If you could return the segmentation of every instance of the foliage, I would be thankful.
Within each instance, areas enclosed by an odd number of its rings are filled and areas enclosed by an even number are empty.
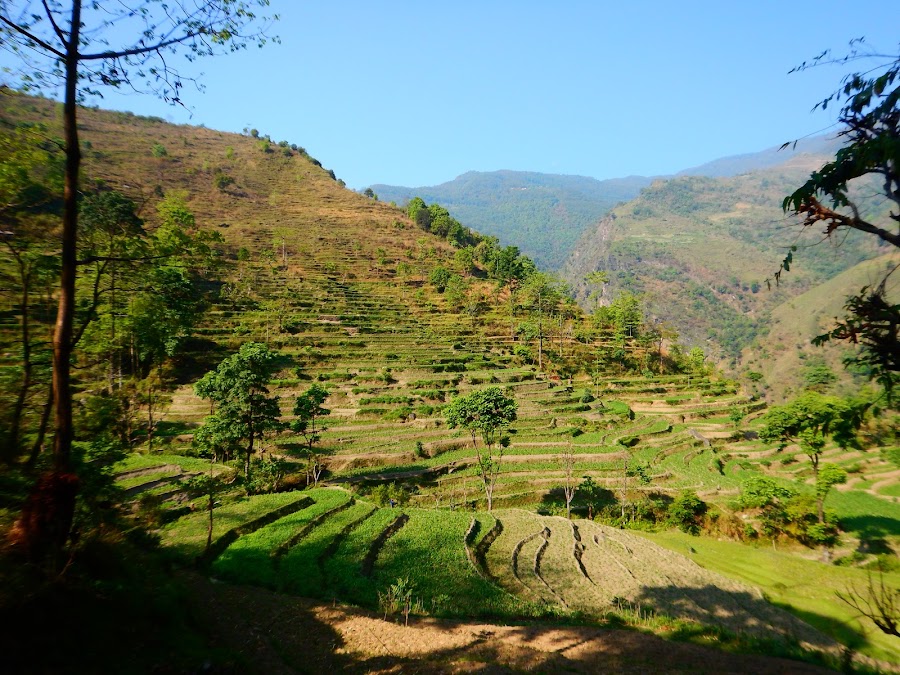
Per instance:
[[[692,491],[685,491],[677,496],[668,508],[668,521],[686,533],[698,534],[700,529],[702,516],[706,513],[707,505]]]
[[[402,485],[393,481],[389,483],[381,483],[371,490],[370,497],[378,506],[385,507],[404,506],[409,502],[410,494]]]
[[[195,394],[204,399],[211,400],[217,408],[214,415],[216,428],[230,439],[238,439],[245,443],[244,474],[249,481],[251,473],[251,459],[256,441],[261,441],[266,432],[280,428],[278,396],[269,396],[268,386],[277,367],[277,355],[261,343],[245,343],[238,352],[222,361],[215,371],[209,372],[195,384]]]
[[[70,7],[58,2],[27,3],[18,7],[5,3],[0,4],[0,48],[13,54],[21,63],[8,71],[25,89],[63,89],[63,138],[61,144],[65,157],[62,226],[60,232],[60,280],[56,329],[53,334],[53,403],[55,407],[54,464],[48,478],[65,476],[74,489],[43,502],[40,508],[48,512],[24,536],[35,549],[48,547],[60,553],[68,538],[78,479],[72,472],[72,446],[74,438],[71,368],[73,351],[77,341],[74,327],[77,295],[79,220],[78,207],[81,155],[77,104],[88,96],[100,94],[98,87],[146,87],[171,103],[179,103],[184,79],[167,55],[183,50],[191,59],[243,47],[250,41],[265,42],[265,35],[244,29],[259,19],[253,8],[267,6],[267,0],[211,2],[199,7],[170,6],[164,2],[121,3],[111,6],[73,0]]]
[[[476,455],[477,466],[487,500],[488,511],[492,510],[493,494],[502,463],[503,450],[508,443],[508,437],[503,437],[502,433],[517,417],[517,405],[514,399],[506,394],[498,387],[489,387],[482,390],[475,391],[465,396],[456,396],[445,409],[445,417],[449,428],[462,427],[470,432]],[[485,450],[479,450],[476,441],[476,434],[480,434],[485,445]],[[499,449],[496,457],[491,453],[494,445]]]
[[[811,174],[806,183],[784,199],[783,209],[800,217],[804,228],[824,229],[826,237],[840,238],[847,230],[861,232],[900,249],[900,235],[895,224],[900,223],[900,77],[900,56],[873,55],[865,51],[863,40],[850,43],[853,50],[841,63],[862,58],[879,61],[874,67],[847,76],[839,89],[817,105],[824,110],[829,104],[841,102],[839,121],[843,129],[838,134],[845,141],[833,159]],[[881,385],[890,402],[900,363],[900,305],[888,300],[888,280],[898,266],[893,266],[877,283],[867,286],[848,298],[845,308],[847,315],[829,332],[816,338],[814,343],[822,344],[830,340],[841,340],[859,346],[859,352],[849,362],[866,366],[875,380]],[[876,177],[891,207],[885,223],[862,212],[851,194],[850,186],[854,181],[867,176]],[[830,62],[826,51],[808,64],[804,63],[798,70]],[[790,271],[794,246],[775,275],[776,282],[783,271]]]

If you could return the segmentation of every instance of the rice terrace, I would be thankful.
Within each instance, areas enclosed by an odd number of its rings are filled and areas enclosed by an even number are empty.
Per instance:
[[[39,76],[0,81],[0,503],[4,672],[332,672],[896,672],[900,670],[900,452],[897,378],[900,175],[897,156],[881,156],[883,138],[897,139],[900,58],[841,85],[842,137],[814,139],[793,154],[726,157],[714,169],[597,187],[576,176],[472,172],[440,187],[353,189],[302,146],[251,127],[234,133],[91,105],[90,91],[60,104]],[[182,2],[129,50],[91,53],[95,32],[78,42],[76,3],[0,3],[0,44],[8,59],[50,54],[58,81],[83,88],[132,86],[140,76],[165,100],[179,97],[181,78],[165,59],[150,76],[133,58],[186,50],[198,57],[267,41],[268,2],[211,3],[190,20]],[[813,227],[841,246],[799,248],[791,242]],[[146,21],[164,6],[149,2],[143,15],[122,3],[115,22]],[[84,7],[83,30],[110,30],[98,7]],[[184,32],[181,39],[145,50],[146,43]]]

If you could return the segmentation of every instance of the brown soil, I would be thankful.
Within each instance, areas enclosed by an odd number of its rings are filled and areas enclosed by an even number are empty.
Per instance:
[[[372,613],[346,606],[321,604],[252,587],[215,583],[193,574],[184,579],[195,616],[208,631],[211,647],[239,655],[216,672],[303,673],[509,673],[513,672],[566,673],[632,672],[739,673],[809,673],[828,672],[804,663],[761,656],[741,656],[632,631],[602,629],[593,627],[534,624],[513,626],[415,617],[408,626],[382,619]]]

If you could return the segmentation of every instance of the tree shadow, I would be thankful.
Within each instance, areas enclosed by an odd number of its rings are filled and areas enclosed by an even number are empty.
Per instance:
[[[840,518],[841,528],[848,532],[854,532],[862,539],[878,539],[894,535],[900,535],[900,520],[884,516],[866,515],[864,516],[858,516],[844,517]]]
[[[663,586],[644,586],[634,601],[638,606],[649,606],[666,615],[691,621],[707,626],[718,625],[732,633],[743,634],[757,639],[782,640],[790,644],[802,644],[822,651],[834,651],[837,646],[830,635],[855,648],[868,644],[865,635],[849,626],[833,619],[810,612],[801,612],[787,605],[781,606],[768,602],[765,598],[748,591],[727,590],[713,585],[693,586]]]

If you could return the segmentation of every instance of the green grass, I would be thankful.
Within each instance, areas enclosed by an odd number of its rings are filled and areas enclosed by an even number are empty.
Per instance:
[[[326,577],[324,563],[325,555],[337,536],[346,528],[351,527],[367,518],[376,507],[367,502],[358,502],[349,508],[329,517],[315,528],[284,555],[279,566],[280,583],[283,588],[307,597],[329,597],[329,590],[326,586]]]
[[[251,583],[276,588],[282,586],[273,557],[273,553],[313,519],[350,500],[350,495],[342,490],[319,488],[303,492],[302,494],[316,501],[310,506],[240,538],[230,546],[213,562],[212,569],[213,573],[227,580],[239,583]]]
[[[464,538],[471,521],[471,514],[462,512],[433,511],[421,509],[408,509],[410,520],[401,530],[387,541],[376,563],[375,572],[376,587],[383,590],[400,579],[408,578],[415,588],[414,595],[422,601],[426,608],[443,614],[473,616],[525,614],[530,611],[526,603],[481,578],[465,555]]]
[[[756,547],[702,537],[694,537],[674,531],[659,533],[639,533],[652,541],[689,557],[702,566],[730,577],[759,587],[771,602],[786,609],[824,633],[864,654],[893,663],[900,663],[900,645],[897,640],[880,632],[870,623],[860,623],[851,609],[839,601],[834,593],[853,587],[864,588],[867,574],[861,570],[824,564],[766,546]],[[893,572],[886,575],[886,582],[895,587],[900,586],[900,573]]]
[[[223,504],[214,510],[214,522],[213,537],[214,541],[230,530],[303,498],[305,494],[293,492],[237,498]],[[180,556],[191,560],[204,553],[207,536],[208,514],[202,508],[202,500],[197,500],[198,508],[196,512],[182,518],[167,526],[161,532],[161,545]]]
[[[350,532],[337,549],[324,563],[326,580],[330,591],[339,597],[363,606],[372,607],[377,606],[377,592],[373,579],[362,576],[362,562],[369,550],[372,543],[385,528],[404,511],[397,509],[378,509],[375,513]]]

